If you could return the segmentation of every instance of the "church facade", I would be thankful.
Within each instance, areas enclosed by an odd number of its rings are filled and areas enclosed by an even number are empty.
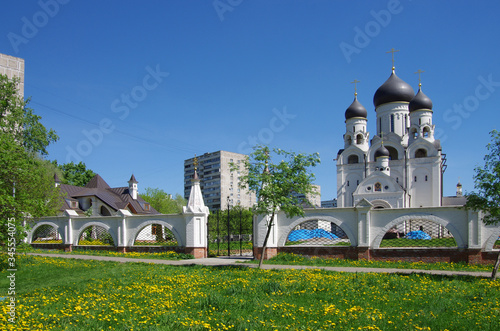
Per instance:
[[[434,138],[435,127],[432,120],[433,112],[431,99],[424,94],[420,84],[416,94],[411,86],[397,76],[393,66],[391,76],[376,91],[373,98],[376,115],[376,133],[370,140],[370,134],[367,129],[367,110],[357,99],[357,94],[345,113],[346,130],[344,136],[344,149],[339,150],[337,157],[337,185],[338,207],[354,207],[364,199],[377,208],[403,208],[438,207],[443,205],[442,193],[444,165],[440,141]]]

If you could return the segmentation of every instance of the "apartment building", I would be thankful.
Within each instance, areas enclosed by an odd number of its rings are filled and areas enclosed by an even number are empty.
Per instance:
[[[243,162],[247,155],[225,151],[210,152],[196,157],[197,161],[197,171],[200,181],[200,186],[205,204],[210,210],[225,209],[239,205],[245,208],[253,206],[256,200],[255,194],[239,187],[241,171],[230,172],[230,162],[237,164]],[[187,200],[190,193],[195,167],[194,157],[184,161],[184,196]]]
[[[19,95],[24,99],[24,77],[25,63],[24,59],[15,57],[0,53],[0,74],[6,75],[10,80],[14,77],[20,78],[19,91]]]

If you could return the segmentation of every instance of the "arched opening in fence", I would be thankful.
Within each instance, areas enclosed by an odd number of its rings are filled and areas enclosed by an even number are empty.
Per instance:
[[[314,220],[308,220],[301,223],[296,226],[291,230],[286,239],[285,246],[351,246],[351,243],[346,233],[337,225],[330,221],[318,219]]]
[[[81,233],[78,241],[78,245],[88,245],[109,246],[115,246],[114,240],[111,235],[104,227],[96,225],[91,225],[83,230]]]
[[[36,244],[63,244],[62,237],[54,226],[48,224],[44,224],[35,229],[33,234],[31,243]]]
[[[421,219],[416,218],[405,220],[389,229],[385,234],[380,244],[380,247],[457,247],[457,244],[452,234],[446,227],[431,220]]]
[[[169,228],[164,225],[158,224],[150,224],[142,228],[139,232],[136,237],[134,241],[134,246],[138,246],[142,245],[149,246],[178,246],[177,240],[173,232]]]

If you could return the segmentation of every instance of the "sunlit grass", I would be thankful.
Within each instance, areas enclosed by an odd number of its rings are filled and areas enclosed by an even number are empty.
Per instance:
[[[139,263],[126,263],[65,259],[17,255],[18,269],[16,275],[17,325],[9,324],[7,320],[7,300],[0,301],[0,330],[236,330],[461,330],[497,330],[500,317],[500,282],[468,277],[450,277],[419,275],[337,273],[311,269],[305,270],[262,270],[240,267],[215,268],[198,266],[180,267]],[[0,273],[0,288],[7,288],[6,270]]]
[[[324,258],[312,256],[310,257],[292,253],[279,253],[278,255],[268,260],[264,261],[264,264],[296,265],[341,267],[357,267],[380,268],[420,269],[423,270],[440,270],[463,271],[492,271],[493,265],[470,264],[464,263],[446,263],[442,262],[436,263],[411,262],[401,261],[393,261],[357,260],[348,260],[332,258]],[[256,261],[252,261],[249,263],[259,263]]]
[[[158,259],[173,260],[192,259],[195,257],[192,254],[178,253],[174,251],[156,252],[128,252],[124,253],[106,250],[79,249],[75,249],[71,252],[66,252],[63,250],[54,250],[26,248],[19,251],[21,252],[38,253],[49,254],[57,254],[80,255],[102,256],[117,257],[133,258],[144,259]]]

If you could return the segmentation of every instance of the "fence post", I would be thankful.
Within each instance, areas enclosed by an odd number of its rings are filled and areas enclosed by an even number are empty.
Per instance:
[[[68,222],[66,226],[65,224],[65,235],[64,250],[68,252],[72,252],[73,240],[74,240],[73,235],[73,230],[72,217],[77,217],[78,215],[76,211],[72,210],[66,209],[64,213],[65,217],[66,215],[68,219]]]
[[[265,259],[268,259],[278,254],[278,227],[277,223],[279,213],[276,213],[273,222],[270,234],[267,243],[266,251],[263,252],[263,247],[265,238],[267,233],[268,225],[271,220],[271,215],[254,215],[253,221],[254,223],[253,227],[254,235],[254,249],[253,247],[255,259],[260,259],[261,254],[263,253]]]
[[[128,210],[124,209],[119,209],[119,215],[122,216],[121,225],[118,229],[117,233],[119,238],[118,247],[119,251],[126,252],[127,242],[128,238],[127,237],[127,217],[132,215]]]

